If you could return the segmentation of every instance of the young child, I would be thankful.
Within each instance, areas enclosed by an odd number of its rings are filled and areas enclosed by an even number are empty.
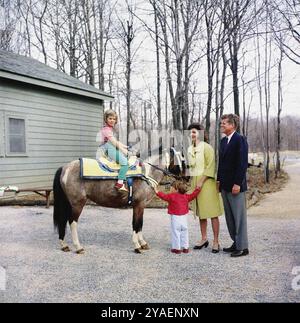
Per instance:
[[[104,114],[104,121],[105,123],[101,131],[103,143],[106,150],[108,156],[115,161],[121,166],[118,176],[118,180],[114,187],[120,191],[128,192],[127,188],[125,187],[124,182],[126,179],[126,174],[128,170],[128,161],[126,156],[128,155],[128,151],[127,147],[115,138],[114,128],[118,121],[118,117],[116,112],[112,110],[107,110]]]
[[[197,186],[195,190],[190,194],[186,194],[187,190],[187,185],[180,181],[176,181],[171,185],[171,194],[166,194],[155,189],[156,195],[163,200],[168,201],[168,212],[171,216],[171,229],[172,247],[171,252],[178,254],[182,253],[189,253],[189,245],[188,230],[187,217],[189,210],[189,202],[196,198],[200,192],[201,188]]]

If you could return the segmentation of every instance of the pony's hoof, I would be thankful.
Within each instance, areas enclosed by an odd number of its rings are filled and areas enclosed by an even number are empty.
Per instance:
[[[72,250],[68,247],[70,246],[65,246],[60,249],[64,252],[69,252]]]
[[[76,254],[84,254],[85,252],[86,251],[82,248],[83,249],[76,250]]]
[[[150,248],[148,244],[144,244],[146,245],[142,245],[141,248],[143,250],[149,250]]]
[[[141,248],[138,248],[134,249],[134,252],[138,254],[139,254],[143,253],[141,252]]]

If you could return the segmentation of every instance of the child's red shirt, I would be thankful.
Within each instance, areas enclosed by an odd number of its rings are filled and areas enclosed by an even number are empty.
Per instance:
[[[163,200],[167,201],[168,203],[168,214],[177,215],[186,215],[189,211],[189,202],[196,198],[199,193],[201,190],[200,188],[196,188],[191,194],[186,194],[174,193],[166,194],[162,192],[157,192],[157,196]]]

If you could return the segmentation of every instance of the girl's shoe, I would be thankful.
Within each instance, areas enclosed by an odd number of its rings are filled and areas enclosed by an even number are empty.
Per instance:
[[[120,191],[123,191],[128,192],[127,188],[125,186],[123,182],[123,184],[117,183],[116,182],[115,187],[116,189]]]
[[[205,241],[201,241],[200,244],[196,244],[193,248],[193,249],[198,250],[202,249],[203,247],[207,248],[209,244],[209,241],[207,240]]]

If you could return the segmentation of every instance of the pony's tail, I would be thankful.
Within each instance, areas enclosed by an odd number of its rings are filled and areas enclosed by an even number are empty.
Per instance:
[[[54,208],[53,213],[53,220],[55,229],[57,229],[59,234],[59,239],[63,240],[65,236],[65,234],[67,222],[71,217],[72,212],[72,208],[70,202],[69,202],[65,193],[62,188],[61,184],[60,179],[62,172],[62,167],[60,167],[56,172],[53,183]]]

